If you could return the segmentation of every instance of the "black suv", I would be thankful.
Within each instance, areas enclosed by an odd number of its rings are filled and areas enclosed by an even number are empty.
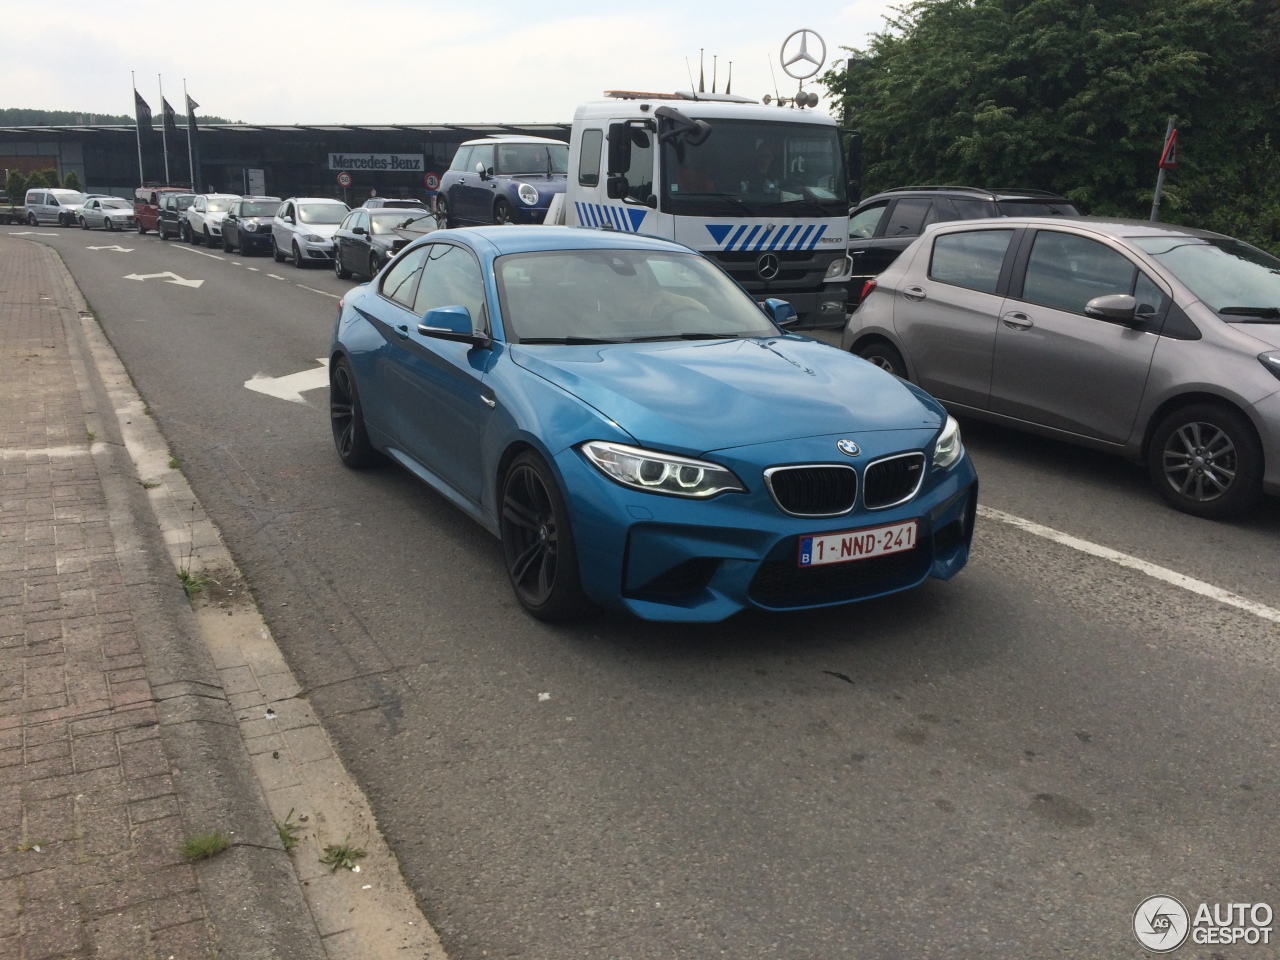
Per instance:
[[[928,225],[937,222],[1008,216],[1079,216],[1079,212],[1069,200],[1049,192],[1027,189],[984,189],[960,186],[909,186],[881,192],[861,202],[850,210],[848,233],[850,254],[853,259],[853,276],[849,286],[850,295],[848,309],[852,310],[859,301],[864,283],[884,271]]]
[[[160,239],[167,240],[170,236],[177,237],[181,234],[180,223],[184,217],[185,210],[192,204],[195,195],[183,193],[161,193],[158,199],[158,206],[156,218],[156,229]]]

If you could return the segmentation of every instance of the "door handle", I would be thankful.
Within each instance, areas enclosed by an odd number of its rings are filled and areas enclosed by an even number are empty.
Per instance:
[[[912,286],[904,289],[903,294],[904,298],[911,301],[916,302],[922,301],[926,299],[927,295],[926,291],[920,286]]]
[[[1011,329],[1022,330],[1031,329],[1034,325],[1032,319],[1025,314],[1020,312],[1011,312],[1002,316],[1002,322]]]
[[[481,392],[481,401],[491,409],[496,408],[496,398],[487,392]]]
[[[407,325],[398,325],[396,328],[398,334],[401,339],[407,339],[409,333],[409,329]]]

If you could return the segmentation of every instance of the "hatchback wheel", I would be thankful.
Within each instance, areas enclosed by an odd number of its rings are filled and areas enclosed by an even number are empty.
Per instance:
[[[513,213],[509,202],[504,198],[499,198],[495,203],[493,213],[493,222],[496,224],[505,224],[513,222]]]
[[[548,621],[567,620],[581,615],[590,609],[590,602],[582,589],[574,541],[564,501],[551,470],[535,452],[527,451],[517,457],[504,477],[501,493],[501,538],[507,571],[517,598],[526,611],[540,619]]]
[[[203,243],[207,248],[212,249],[212,241],[210,232],[207,226],[203,228]]]
[[[276,263],[283,263],[285,259],[285,256],[279,249],[274,236],[273,236],[271,241],[273,258]]]
[[[1174,411],[1163,419],[1152,434],[1148,454],[1148,467],[1152,480],[1169,503],[1179,510],[1208,519],[1225,519],[1240,514],[1260,498],[1263,459],[1261,446],[1251,425],[1243,415],[1230,408],[1213,404],[1192,404]]]
[[[374,278],[380,269],[377,256],[376,254],[371,253],[369,258],[368,267],[370,281]]]
[[[448,199],[444,193],[438,193],[436,200],[436,213],[438,220],[444,224],[446,228],[451,228],[456,225],[450,218]]]
[[[336,449],[340,459],[348,467],[356,469],[366,466],[371,462],[374,451],[368,439],[357,389],[349,362],[345,357],[336,360],[331,371],[330,391],[331,424]]]
[[[884,341],[873,341],[856,348],[857,355],[902,379],[907,379],[907,371],[905,363],[899,351],[892,345]]]
[[[333,266],[335,275],[338,279],[343,280],[351,279],[351,271],[346,268],[343,264],[341,255],[339,250],[335,249],[334,254]]]
[[[303,269],[304,265],[304,260],[302,256],[298,245],[295,241],[292,245],[292,254],[294,266],[299,269]]]
[[[230,241],[227,231],[224,229],[222,237],[222,248],[225,253],[229,253],[233,252],[233,247]]]

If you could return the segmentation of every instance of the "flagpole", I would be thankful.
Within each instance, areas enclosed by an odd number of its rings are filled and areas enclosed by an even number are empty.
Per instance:
[[[158,81],[161,98],[162,120],[162,137],[165,165],[165,180],[166,184],[171,182],[170,178],[169,159],[167,148],[167,118],[165,115],[165,110],[166,106],[163,94],[162,81],[160,74],[158,74]]]
[[[1163,164],[1159,169],[1152,207],[1149,220],[1153,222],[1157,220],[1166,172]],[[1169,139],[1174,132],[1176,117],[1169,116],[1163,149],[1168,145]]]
[[[184,95],[184,100],[187,112],[187,124],[190,182],[192,191],[198,190],[194,170],[194,156],[193,149],[194,127],[190,99],[187,93],[185,77],[183,81]]]
[[[140,184],[144,183],[145,181],[140,133],[140,123],[137,112],[136,74],[131,70],[131,83],[133,90],[135,101],[135,127],[137,138],[137,146],[138,152]]]

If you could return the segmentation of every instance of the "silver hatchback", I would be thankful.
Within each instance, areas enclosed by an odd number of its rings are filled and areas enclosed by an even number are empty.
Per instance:
[[[1218,519],[1240,514],[1264,492],[1280,496],[1280,260],[1246,243],[1219,234],[1168,225],[1109,219],[1004,219],[943,224],[928,230],[867,287],[845,330],[842,346],[924,388],[958,413],[1121,454],[1147,466],[1154,484],[1174,507],[1199,516]]]

